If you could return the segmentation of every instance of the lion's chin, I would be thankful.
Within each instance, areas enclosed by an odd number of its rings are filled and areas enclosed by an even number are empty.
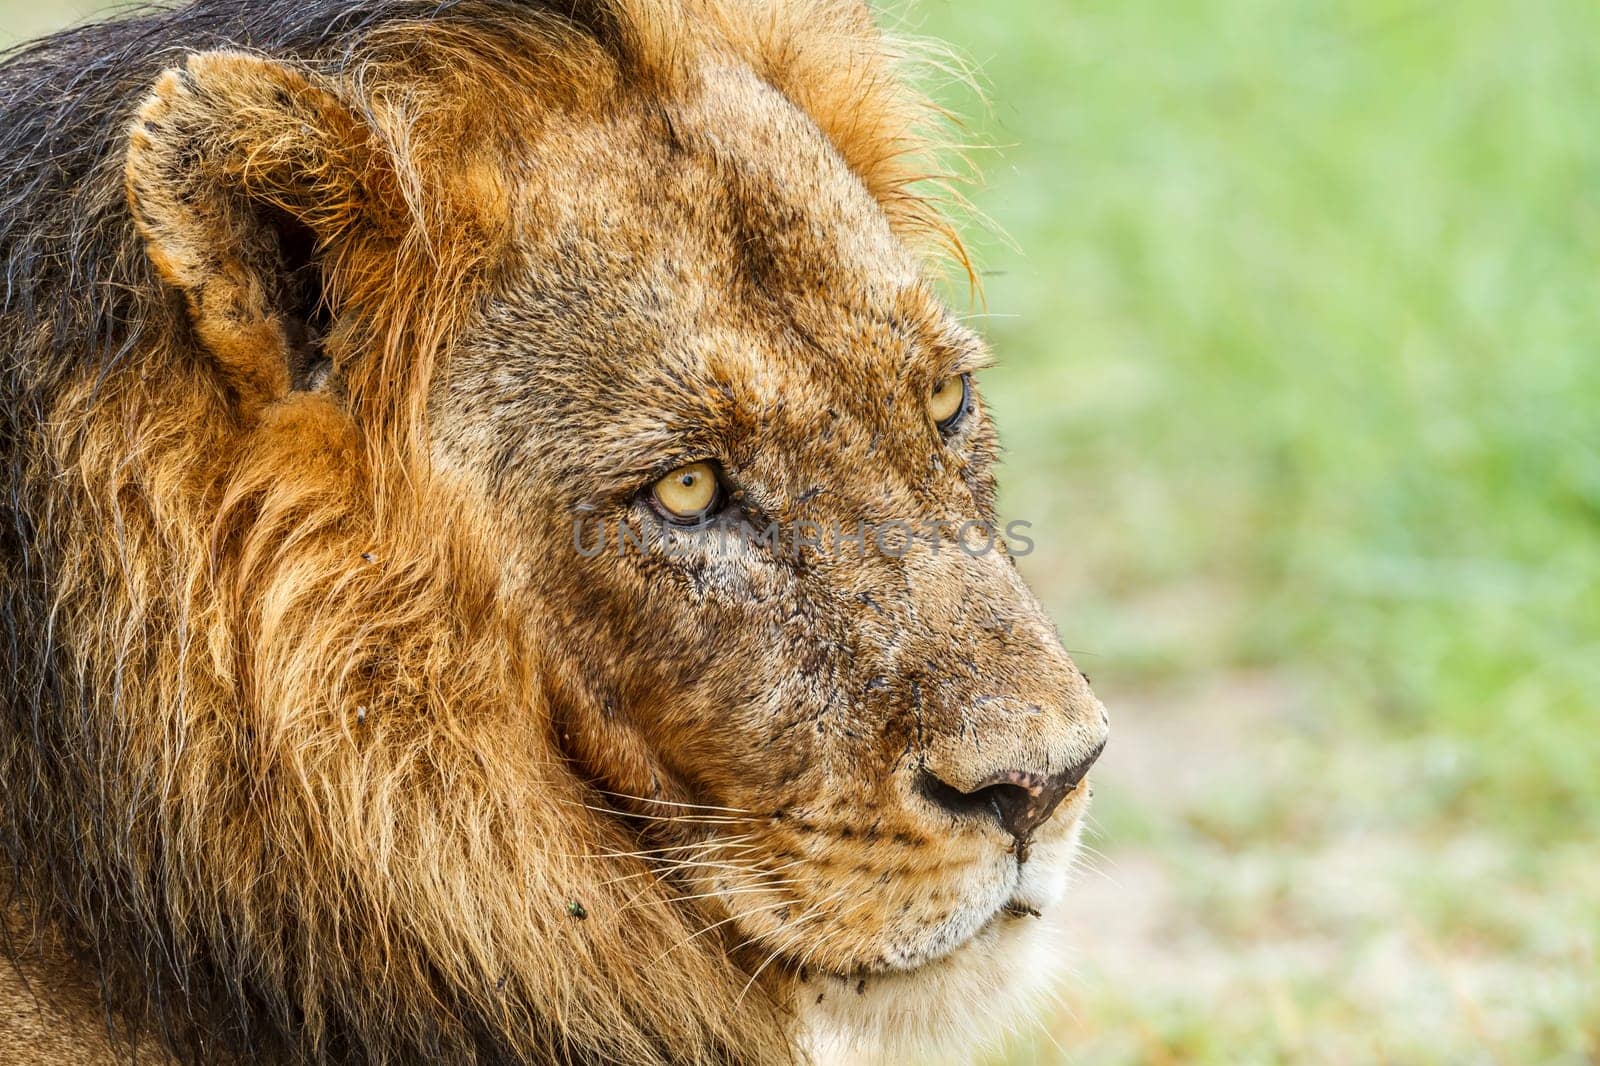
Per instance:
[[[799,990],[798,1010],[806,1032],[807,1049],[817,1066],[858,1066],[912,1062],[971,1063],[975,1047],[997,1044],[1004,1035],[1024,1027],[1042,1009],[1064,975],[1067,955],[1065,890],[1077,849],[1077,831],[1031,863],[1014,896],[957,949],[914,969],[867,975],[812,974]]]

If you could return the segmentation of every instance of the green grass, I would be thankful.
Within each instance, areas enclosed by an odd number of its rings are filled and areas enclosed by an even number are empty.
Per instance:
[[[1069,1052],[1019,1052],[1019,1062],[1594,1061],[1600,1058],[1600,855],[1600,320],[1599,8],[1574,0],[1537,4],[1012,1],[1000,5],[924,3],[912,20],[979,61],[993,106],[975,132],[1003,148],[976,200],[1019,245],[986,247],[988,331],[1005,364],[986,382],[1012,450],[1004,506],[1041,528],[1029,569],[1117,715],[1120,694],[1145,746],[1216,736],[1217,777],[1178,796],[1139,777],[1140,755],[1108,767],[1100,816],[1107,874],[1156,882],[1162,928],[1125,938],[1085,932],[1087,961],[1056,1038]],[[1278,686],[1265,711],[1238,714],[1240,681]],[[1097,948],[1150,953],[1144,969],[1093,958]],[[1360,886],[1347,906],[1318,887],[1343,879]]]
[[[85,19],[97,12],[115,8],[116,4],[92,0],[56,0],[50,3],[31,3],[24,0],[0,0],[0,46],[32,38]]]
[[[955,87],[948,94],[992,151],[975,201],[1016,244],[979,236],[989,316],[976,319],[1002,357],[984,383],[1009,447],[1004,508],[1034,523],[1039,550],[1025,565],[1114,714],[1097,815],[1100,878],[1084,881],[1078,971],[1063,1013],[1012,1053],[1013,1063],[1600,1062],[1600,403],[1600,10],[1590,0],[1300,3],[1253,0],[924,0],[909,16],[914,29],[951,41],[982,68],[989,110]],[[0,37],[43,28],[42,8],[0,0]]]
[[[1464,786],[1441,798],[1440,812],[1555,838],[1600,829],[1600,730],[1593,729],[1600,668],[1600,142],[1593,120],[1600,103],[1600,9],[1578,0],[1537,4],[1146,2],[1063,4],[1016,2],[1001,5],[927,4],[926,30],[956,41],[983,63],[995,108],[980,133],[1008,147],[977,199],[1022,248],[990,250],[989,310],[988,331],[1008,364],[990,383],[1015,455],[1006,504],[1048,528],[1049,581],[1069,640],[1100,652],[1112,677],[1279,665],[1318,671],[1329,716],[1395,737],[1447,736],[1467,742]],[[1146,624],[1126,603],[1192,586],[1192,625]]]

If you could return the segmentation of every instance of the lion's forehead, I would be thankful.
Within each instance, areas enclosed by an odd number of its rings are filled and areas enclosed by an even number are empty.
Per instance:
[[[644,325],[705,331],[713,325],[770,333],[778,316],[813,335],[858,333],[904,315],[908,292],[926,304],[918,261],[894,236],[884,212],[812,120],[745,67],[709,70],[695,92],[682,98],[638,100],[601,114],[577,113],[546,125],[530,151],[537,163],[522,174],[512,258],[537,284],[558,286]],[[881,345],[854,345],[850,350],[867,359],[881,353]]]

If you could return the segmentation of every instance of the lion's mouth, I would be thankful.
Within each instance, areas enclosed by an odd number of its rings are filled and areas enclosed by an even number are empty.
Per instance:
[[[890,977],[914,977],[919,973],[946,962],[1001,927],[1018,921],[1042,919],[1043,913],[1038,906],[1019,898],[1012,898],[999,907],[966,938],[943,953],[929,957],[912,966],[902,967],[875,965],[836,970],[791,958],[787,959],[787,968],[803,985],[817,978],[842,983],[861,990],[867,982]]]
[[[1066,892],[1068,877],[1077,848],[1077,819],[1033,845],[1037,854],[1025,863],[1013,851],[1008,857],[987,856],[983,866],[947,871],[952,880],[919,892],[911,885],[893,885],[880,897],[873,891],[853,896],[857,911],[877,905],[886,915],[869,936],[824,920],[825,933],[814,926],[805,951],[794,951],[792,942],[771,953],[785,930],[782,924],[768,943],[767,965],[804,983],[812,976],[855,986],[942,973],[999,965],[1002,958],[1038,952],[1039,937],[1050,939],[1058,932],[1052,919]],[[946,900],[953,889],[965,898],[953,908]]]

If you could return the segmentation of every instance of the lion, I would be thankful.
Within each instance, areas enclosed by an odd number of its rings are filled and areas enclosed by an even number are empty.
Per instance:
[[[4,673],[0,735],[7,973],[0,981],[0,1059],[35,1062],[784,1064],[864,1052],[903,1061],[958,1048],[1027,1011],[1059,970],[1067,884],[1108,719],[999,538],[977,545],[995,521],[997,436],[977,381],[988,350],[939,297],[938,273],[960,246],[939,186],[940,117],[904,73],[909,54],[852,0],[203,0],[71,30],[13,52],[0,69],[0,304]]]

